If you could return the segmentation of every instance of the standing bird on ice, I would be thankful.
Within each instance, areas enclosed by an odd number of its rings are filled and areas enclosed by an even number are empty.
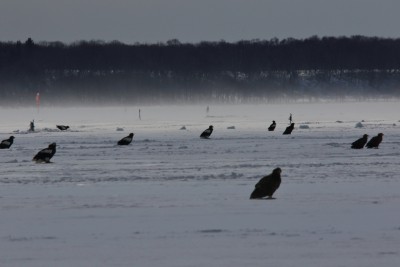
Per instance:
[[[129,135],[125,137],[118,141],[118,145],[128,145],[132,142],[134,134],[132,133],[129,134]]]
[[[272,173],[264,177],[255,185],[255,189],[254,190],[251,194],[250,199],[260,199],[266,197],[268,197],[268,199],[273,199],[272,196],[274,193],[279,187],[281,183],[281,169],[279,168],[275,168]]]
[[[62,131],[69,129],[71,127],[64,125],[56,125],[57,128]]]
[[[380,143],[382,142],[383,136],[384,134],[383,133],[379,133],[378,135],[370,139],[370,140],[366,145],[367,148],[378,148]]]
[[[366,134],[364,134],[363,137],[353,142],[351,146],[352,149],[362,149],[364,147],[368,140],[368,135]]]
[[[209,138],[213,131],[213,127],[211,124],[208,129],[204,130],[200,136],[202,138]]]
[[[276,127],[276,122],[273,120],[272,124],[268,127],[268,131],[274,131],[274,130]]]
[[[283,134],[284,135],[290,135],[294,128],[295,123],[294,125],[294,123],[290,123],[292,124],[286,128]]]
[[[29,125],[29,131],[34,132],[35,130],[34,120],[32,120]]]
[[[53,157],[56,152],[56,143],[51,143],[47,148],[40,151],[34,156],[33,161],[35,161],[38,163],[44,162],[49,163],[51,158]]]
[[[15,136],[10,136],[9,139],[2,140],[0,144],[0,149],[6,149],[10,148],[13,143],[14,137]]]

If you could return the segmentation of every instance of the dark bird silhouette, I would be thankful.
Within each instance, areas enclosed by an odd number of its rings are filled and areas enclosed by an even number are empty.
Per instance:
[[[56,125],[57,128],[62,131],[69,129],[71,127],[64,125]]]
[[[364,134],[363,137],[353,142],[351,146],[352,149],[362,149],[364,147],[368,140],[368,135],[366,134]]]
[[[294,125],[296,124],[292,123],[291,124],[291,125],[287,127],[283,133],[283,135],[290,135],[294,128]]]
[[[44,162],[49,163],[51,158],[53,157],[56,152],[56,143],[51,143],[48,147],[48,148],[43,149],[36,154],[33,159],[33,161],[35,161],[38,163]]]
[[[272,124],[268,127],[268,131],[274,131],[274,130],[276,127],[276,122],[273,120]]]
[[[255,189],[254,190],[251,194],[250,199],[260,199],[266,197],[267,197],[272,200],[272,196],[274,193],[279,187],[281,183],[281,169],[279,168],[275,168],[272,173],[264,177],[255,185]]]
[[[208,129],[204,130],[200,136],[202,138],[209,138],[213,131],[213,127],[211,124]]]
[[[369,142],[366,145],[367,148],[378,148],[380,143],[382,142],[383,136],[385,134],[381,133],[380,133],[376,136],[371,138]]]
[[[118,141],[118,145],[128,145],[132,142],[134,134],[132,133],[129,134],[129,135],[125,137]]]
[[[34,120],[32,120],[29,125],[29,131],[34,132],[35,130]]]
[[[2,140],[0,144],[0,149],[6,149],[10,148],[13,143],[13,141],[15,138],[14,136],[10,136],[9,139]]]

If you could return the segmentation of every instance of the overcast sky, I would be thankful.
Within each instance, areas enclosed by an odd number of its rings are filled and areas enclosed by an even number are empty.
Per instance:
[[[343,36],[360,35],[386,37],[400,37],[400,0],[0,0],[0,41],[23,41],[30,37],[35,41],[60,41],[68,43],[79,40],[118,40],[125,43],[145,42],[149,43],[162,42],[176,38],[182,42],[217,41],[221,40],[236,41],[245,39],[295,38],[305,38],[313,35],[324,36]]]

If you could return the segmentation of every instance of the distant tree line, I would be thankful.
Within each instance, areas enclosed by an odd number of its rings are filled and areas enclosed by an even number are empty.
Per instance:
[[[367,98],[400,96],[400,39],[357,36],[349,37],[320,37],[314,36],[306,39],[296,39],[246,40],[233,43],[222,41],[216,42],[182,43],[177,40],[171,40],[165,43],[148,44],[138,43],[129,45],[116,41],[111,42],[95,41],[81,41],[69,44],[58,42],[44,42],[36,43],[30,38],[24,42],[0,42],[0,103],[30,103],[38,90],[53,103],[72,102],[77,101],[82,104],[119,103],[126,104],[148,102],[215,102],[277,101],[326,98],[343,99],[347,97]]]

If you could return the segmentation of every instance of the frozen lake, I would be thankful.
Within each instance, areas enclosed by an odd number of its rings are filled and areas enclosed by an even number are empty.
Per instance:
[[[0,210],[0,266],[236,266],[398,266],[400,259],[400,224],[399,205],[400,107],[398,102],[373,103],[326,103],[310,104],[210,106],[208,114],[205,106],[162,106],[95,108],[43,108],[38,113],[36,109],[2,109],[0,115],[0,140],[15,135],[14,145],[8,150],[0,150]],[[276,167],[282,168],[282,185],[275,194],[276,200],[248,200],[254,185],[262,176],[270,173]],[[352,150],[349,145],[365,133],[372,137],[381,132],[385,135],[379,149]],[[57,142],[57,151],[50,165],[31,162],[32,156],[52,142]],[[115,143],[131,132],[136,133],[130,146],[120,147]],[[290,112],[296,125],[292,135],[281,135],[288,123]],[[210,140],[200,139],[198,135],[210,125],[215,126]],[[72,128],[64,133],[56,129],[55,124],[68,124]],[[27,133],[29,121],[35,119],[36,133]],[[268,133],[267,128],[274,119],[277,123],[276,131]],[[354,127],[360,121],[364,128]],[[142,119],[137,118],[140,107]]]

